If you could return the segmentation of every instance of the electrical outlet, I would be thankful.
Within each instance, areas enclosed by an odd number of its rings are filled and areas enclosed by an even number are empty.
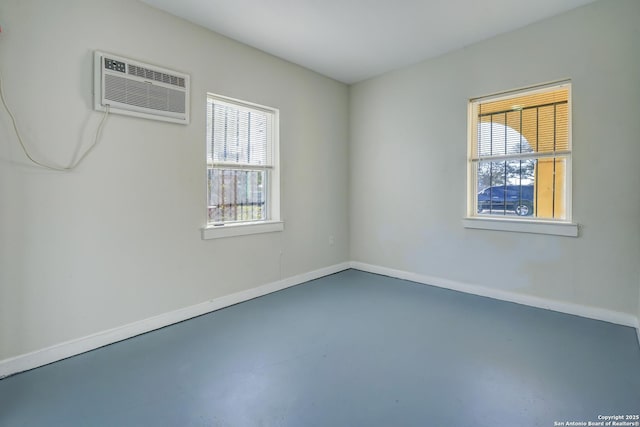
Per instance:
[[[330,235],[329,238],[329,244],[330,246],[334,246],[335,242],[335,237],[332,235]]]

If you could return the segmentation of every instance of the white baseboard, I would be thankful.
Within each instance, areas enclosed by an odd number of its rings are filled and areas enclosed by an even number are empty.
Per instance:
[[[636,317],[630,314],[599,308],[558,301],[492,288],[434,277],[353,261],[350,264],[351,268],[363,271],[438,287],[490,298],[554,311],[631,327],[638,328],[638,336],[640,344],[640,326]]]
[[[167,326],[226,307],[252,299],[315,279],[342,271],[350,268],[350,262],[345,262],[270,283],[254,288],[218,298],[139,321],[133,323],[62,343],[36,351],[0,361],[0,379],[21,372],[35,368],[73,356]]]
[[[640,345],[640,322],[634,315],[604,309],[557,301],[435,277],[353,261],[334,265],[270,283],[254,288],[218,298],[108,330],[0,361],[0,379],[5,377],[64,359],[201,315],[312,280],[351,268],[363,271],[467,293],[520,304],[608,322],[636,328]]]

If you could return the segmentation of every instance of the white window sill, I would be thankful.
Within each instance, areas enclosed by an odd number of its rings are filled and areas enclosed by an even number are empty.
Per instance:
[[[283,231],[284,227],[284,222],[280,221],[264,221],[262,222],[240,223],[232,224],[228,224],[217,226],[210,225],[201,229],[201,237],[203,240],[255,234],[273,232]]]
[[[567,222],[555,222],[539,220],[511,219],[469,217],[462,220],[464,228],[491,230],[515,232],[541,234],[564,236],[573,237],[578,237],[579,228],[578,224]]]

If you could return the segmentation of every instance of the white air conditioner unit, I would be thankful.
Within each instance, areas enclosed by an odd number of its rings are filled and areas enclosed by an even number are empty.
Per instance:
[[[189,75],[102,52],[96,51],[95,56],[94,100],[96,110],[105,111],[108,104],[110,113],[116,113],[156,120],[185,124],[189,124],[189,104],[190,82]]]

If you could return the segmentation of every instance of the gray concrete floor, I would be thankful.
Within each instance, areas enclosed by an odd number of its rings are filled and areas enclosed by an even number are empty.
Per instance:
[[[460,293],[356,271],[348,270],[24,373],[0,380],[0,426],[467,426],[554,426],[554,422],[597,421],[599,415],[640,414],[640,351],[634,329]]]

